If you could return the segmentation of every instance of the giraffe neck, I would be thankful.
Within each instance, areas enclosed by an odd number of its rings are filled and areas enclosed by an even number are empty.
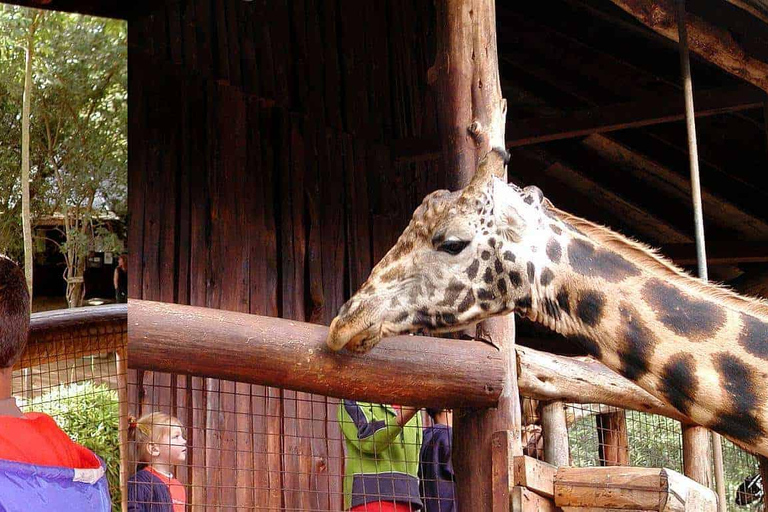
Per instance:
[[[765,304],[749,300],[687,276],[642,246],[630,241],[614,235],[610,240],[585,235],[582,231],[563,229],[561,235],[550,238],[546,245],[553,247],[553,239],[559,244],[559,252],[536,247],[532,252],[534,273],[529,272],[532,289],[530,308],[524,312],[528,317],[580,342],[594,357],[699,423],[719,431],[744,446],[764,454],[768,453],[768,344],[768,315],[764,315]],[[554,262],[551,254],[560,254]]]

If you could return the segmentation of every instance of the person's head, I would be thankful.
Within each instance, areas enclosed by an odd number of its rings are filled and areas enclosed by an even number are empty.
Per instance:
[[[28,337],[30,318],[30,298],[24,274],[16,264],[5,256],[0,255],[0,369],[12,368],[26,346]]]
[[[161,465],[174,465],[184,463],[186,459],[186,441],[183,430],[183,426],[178,419],[164,412],[154,412],[143,416],[137,420],[133,421],[129,420],[129,433],[134,444],[136,462],[140,464]]]
[[[451,425],[452,419],[450,415],[450,411],[446,409],[432,408],[426,408],[427,413],[434,423],[437,424]]]
[[[122,254],[118,257],[118,266],[124,268],[127,266],[128,262],[128,257],[126,253]]]

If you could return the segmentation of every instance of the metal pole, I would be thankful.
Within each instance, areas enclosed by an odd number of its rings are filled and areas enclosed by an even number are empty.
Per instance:
[[[677,0],[677,19],[681,66],[685,101],[686,121],[690,162],[690,169],[697,255],[699,277],[706,282],[708,277],[703,219],[696,133],[693,99],[693,90],[690,66],[687,36],[685,0]],[[718,497],[718,510],[722,512],[726,511],[725,485],[723,471],[723,458],[721,437],[716,433],[712,433],[712,443],[716,486]]]

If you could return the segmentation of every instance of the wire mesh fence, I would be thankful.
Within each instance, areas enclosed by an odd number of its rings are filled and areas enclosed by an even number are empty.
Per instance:
[[[114,511],[121,509],[120,469],[121,465],[119,427],[121,396],[125,400],[125,352],[127,332],[125,311],[111,307],[97,311],[67,310],[37,313],[32,316],[32,332],[28,346],[13,370],[12,393],[22,411],[48,414],[76,442],[90,449],[105,462]]]
[[[455,488],[450,451],[450,415],[441,413],[433,417],[422,409],[401,429],[396,427],[397,418],[408,412],[408,408],[358,402],[229,381],[135,370],[129,371],[129,409],[134,416],[129,454],[129,498],[135,500],[162,500],[148,491],[153,484],[176,489],[176,498],[187,503],[187,511],[221,507],[231,510],[260,510],[313,511],[347,510],[366,501],[408,504],[434,497],[447,505]],[[667,468],[682,472],[682,437],[679,422],[663,417],[594,404],[568,404],[566,408],[571,466],[626,465]],[[728,509],[737,508],[736,492],[747,478],[757,473],[757,460],[726,441],[724,445]],[[534,400],[522,399],[523,444],[526,455],[544,459],[544,443],[540,419],[541,404]],[[136,431],[141,425],[147,426],[143,440]],[[179,442],[184,449],[177,449],[177,459],[169,458]],[[150,443],[161,450],[151,451]]]
[[[161,481],[180,484],[185,493],[179,493],[191,510],[203,510],[209,507],[225,507],[230,510],[265,510],[312,511],[344,510],[367,503],[382,502],[419,506],[428,498],[439,509],[448,510],[453,496],[453,470],[450,462],[451,412],[436,410],[413,410],[395,405],[372,404],[233,382],[131,370],[129,380],[130,407],[132,415],[128,498],[138,503],[161,499],[150,494],[151,484]],[[181,425],[186,451],[172,459],[173,435],[168,425]],[[151,451],[152,442],[164,446],[165,450]],[[398,417],[407,419],[402,428],[397,425]]]

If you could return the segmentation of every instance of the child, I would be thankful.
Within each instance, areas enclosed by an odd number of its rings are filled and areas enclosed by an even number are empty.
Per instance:
[[[434,425],[425,429],[420,454],[420,465],[419,470],[421,486],[421,493],[424,498],[425,512],[454,512],[457,508],[455,501],[455,478],[451,460],[452,438],[452,412],[444,410],[427,408],[427,413],[432,418]]]
[[[359,402],[352,400],[343,400],[339,406],[338,416],[345,442],[346,454],[343,484],[344,496],[344,509],[353,512],[409,512],[423,509],[419,494],[418,475],[418,453],[422,436],[421,420],[417,408]]]
[[[28,336],[30,319],[30,299],[24,275],[18,266],[6,257],[0,255],[0,510],[62,510],[109,511],[111,506],[105,470],[100,461],[91,451],[72,441],[50,416],[40,413],[21,413],[12,394],[12,381],[13,367],[25,348]]]
[[[134,443],[135,459],[139,464],[139,471],[128,480],[128,510],[138,512],[184,512],[186,507],[186,492],[184,487],[172,474],[172,466],[186,462],[186,441],[184,437],[182,423],[176,418],[160,411],[142,416],[137,422],[134,418],[129,419],[129,435]]]

